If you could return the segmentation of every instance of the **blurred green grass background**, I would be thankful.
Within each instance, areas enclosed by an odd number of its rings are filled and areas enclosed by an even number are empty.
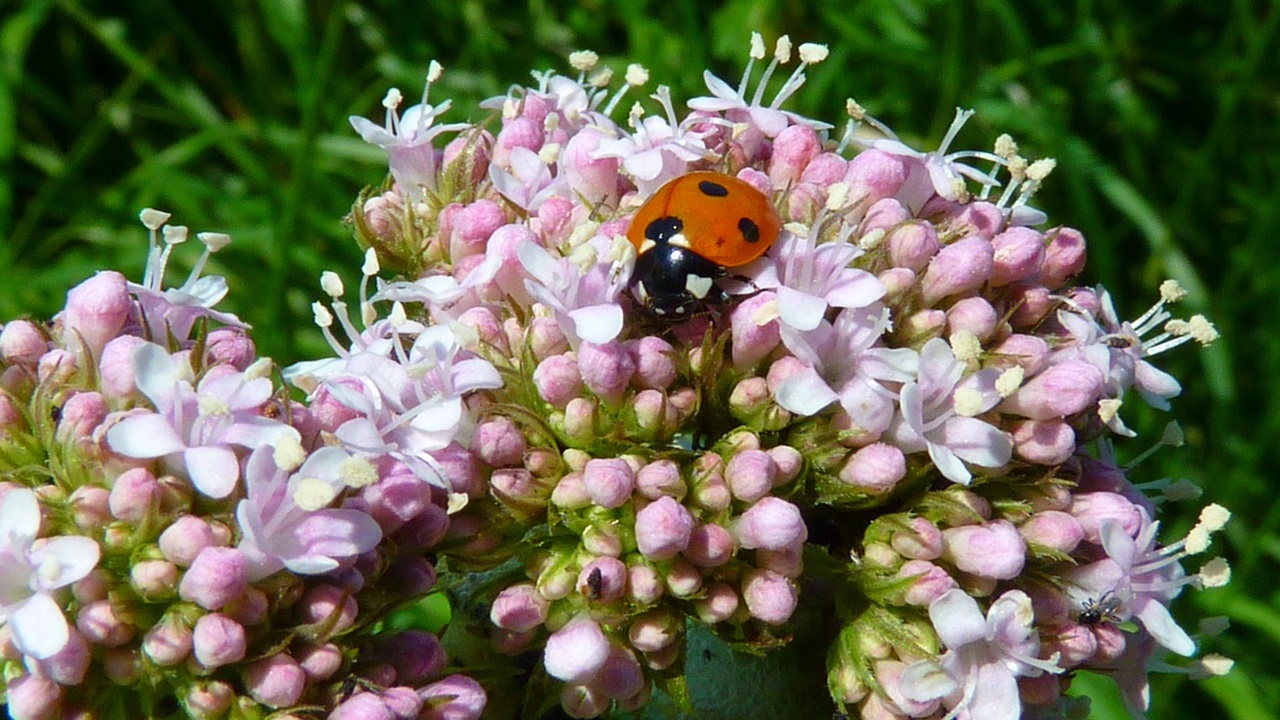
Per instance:
[[[1206,351],[1185,348],[1158,362],[1185,383],[1175,407],[1188,443],[1140,466],[1135,480],[1188,476],[1236,514],[1219,546],[1234,566],[1231,586],[1182,598],[1175,611],[1189,628],[1198,616],[1228,615],[1234,629],[1203,648],[1237,659],[1232,675],[1192,684],[1172,675],[1154,678],[1152,718],[1273,718],[1280,706],[1280,673],[1273,658],[1280,648],[1280,504],[1274,501],[1280,405],[1273,383],[1280,370],[1280,58],[1280,2],[1272,1],[1118,0],[826,0],[798,4],[760,0],[500,1],[280,0],[171,3],[163,0],[0,0],[0,319],[57,311],[68,288],[97,269],[113,268],[139,279],[146,240],[136,214],[144,205],[173,211],[175,223],[233,234],[236,242],[213,263],[232,288],[223,306],[253,323],[261,350],[287,363],[323,352],[308,309],[324,268],[352,277],[361,257],[341,219],[362,186],[380,181],[386,169],[380,151],[359,141],[346,120],[353,113],[381,120],[380,98],[392,84],[414,99],[431,58],[447,68],[432,99],[455,98],[446,120],[481,119],[476,103],[546,67],[566,71],[569,51],[592,48],[617,70],[639,61],[681,101],[703,93],[703,67],[735,82],[745,61],[749,31],[830,45],[831,55],[788,107],[838,123],[850,95],[918,147],[935,147],[958,105],[979,110],[956,145],[985,149],[1000,131],[1012,133],[1029,157],[1056,157],[1060,163],[1036,201],[1055,221],[1081,228],[1091,244],[1086,281],[1108,285],[1123,316],[1134,317],[1150,304],[1161,279],[1173,276],[1191,290],[1185,311],[1208,313],[1224,336]],[[1081,678],[1095,698],[1094,718],[1125,717],[1105,680]],[[1167,418],[1132,405],[1125,415],[1152,439]],[[1196,507],[1169,516],[1167,532],[1190,527]],[[1139,439],[1120,448],[1129,457],[1151,442]],[[194,247],[174,264],[194,262]]]

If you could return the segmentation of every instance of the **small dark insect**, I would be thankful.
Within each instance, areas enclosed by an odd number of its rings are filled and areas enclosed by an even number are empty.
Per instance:
[[[1118,613],[1121,603],[1120,599],[1111,593],[1107,593],[1098,598],[1091,598],[1085,602],[1083,607],[1075,618],[1079,624],[1089,626],[1105,623],[1113,623],[1119,621]]]
[[[586,583],[589,590],[588,599],[594,599],[600,596],[603,590],[603,578],[601,568],[595,567],[588,575]]]
[[[52,407],[50,412],[52,420],[55,425],[59,423],[61,419],[63,410],[62,406],[56,405]]]
[[[713,659],[713,655],[710,649],[703,649],[702,653],[705,661],[709,662]]]
[[[1118,349],[1126,349],[1132,347],[1133,343],[1130,338],[1116,335],[1105,338],[1103,342],[1107,347]]]

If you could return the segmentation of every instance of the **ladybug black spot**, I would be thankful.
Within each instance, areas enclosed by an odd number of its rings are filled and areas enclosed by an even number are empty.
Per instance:
[[[704,180],[698,183],[698,187],[701,192],[706,195],[712,197],[724,197],[728,195],[728,189],[723,185],[716,182]]]
[[[664,242],[679,233],[683,228],[683,223],[678,217],[670,216],[654,219],[645,229],[645,238],[657,242]]]
[[[757,224],[749,218],[743,217],[738,222],[738,228],[742,233],[745,240],[750,243],[755,243],[759,241],[760,237],[760,230]]]

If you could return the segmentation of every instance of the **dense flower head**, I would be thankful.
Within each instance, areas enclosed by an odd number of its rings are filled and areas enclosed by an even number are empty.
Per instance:
[[[1170,281],[1147,313],[1124,322],[1106,289],[1074,286],[1085,265],[1085,238],[1028,205],[1055,163],[1024,158],[1007,135],[989,151],[956,150],[971,111],[961,109],[936,150],[916,151],[851,99],[844,129],[783,109],[828,48],[778,37],[767,65],[764,37],[752,34],[746,70],[736,87],[706,72],[708,95],[681,102],[636,64],[618,81],[586,50],[569,57],[576,76],[547,71],[480,105],[494,117],[475,123],[440,123],[451,103],[428,97],[444,68],[432,62],[421,102],[401,113],[401,92],[387,92],[385,124],[352,118],[360,136],[388,152],[388,178],[358,199],[351,217],[365,256],[354,304],[337,273],[325,272],[313,314],[332,356],[284,367],[283,376],[306,400],[290,399],[236,317],[214,310],[226,283],[194,274],[179,290],[162,290],[165,263],[188,232],[145,210],[152,248],[143,284],[104,272],[77,288],[51,327],[15,320],[0,333],[0,439],[16,462],[0,497],[0,560],[6,568],[0,627],[15,650],[10,695],[33,705],[84,702],[70,691],[90,671],[119,685],[173,694],[194,717],[218,717],[234,705],[310,718],[477,718],[486,704],[476,679],[446,672],[445,644],[471,667],[525,684],[524,708],[560,707],[573,718],[636,709],[681,681],[691,623],[756,653],[790,642],[796,616],[815,609],[839,624],[825,651],[833,705],[866,718],[1051,716],[1078,668],[1111,672],[1138,713],[1147,701],[1145,662],[1158,648],[1191,657],[1197,644],[1168,609],[1183,588],[1223,585],[1230,569],[1218,558],[1191,572],[1181,563],[1206,550],[1229,513],[1211,504],[1185,539],[1162,544],[1156,510],[1176,494],[1159,484],[1135,486],[1111,443],[1133,434],[1119,416],[1130,390],[1162,410],[1182,387],[1152,362],[1161,351],[1216,336],[1205,318],[1175,319],[1168,308],[1186,293]],[[638,213],[671,182],[697,170],[734,175],[780,216],[752,261],[677,278],[691,299],[676,318],[658,317],[641,277],[658,240],[697,255],[718,238],[684,235],[680,204],[639,233],[629,232]],[[457,631],[380,630],[387,611],[430,591],[444,577]],[[56,483],[22,470],[48,437],[62,466],[88,468]],[[744,243],[760,242],[759,224],[744,216],[736,225]],[[227,237],[200,233],[208,257]],[[1196,673],[1230,665],[1206,655]],[[37,621],[66,631],[33,637]],[[1178,445],[1176,428],[1156,445]],[[701,193],[728,194],[713,181]]]

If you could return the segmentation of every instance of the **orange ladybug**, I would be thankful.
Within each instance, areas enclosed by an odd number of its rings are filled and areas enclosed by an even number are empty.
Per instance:
[[[736,177],[716,172],[693,172],[674,179],[661,187],[637,212],[626,235],[637,251],[637,259],[630,281],[643,307],[656,315],[667,317],[687,317],[703,307],[710,297],[724,302],[728,295],[714,283],[730,268],[742,266],[761,256],[776,240],[782,228],[781,220],[767,197],[748,183]]]

